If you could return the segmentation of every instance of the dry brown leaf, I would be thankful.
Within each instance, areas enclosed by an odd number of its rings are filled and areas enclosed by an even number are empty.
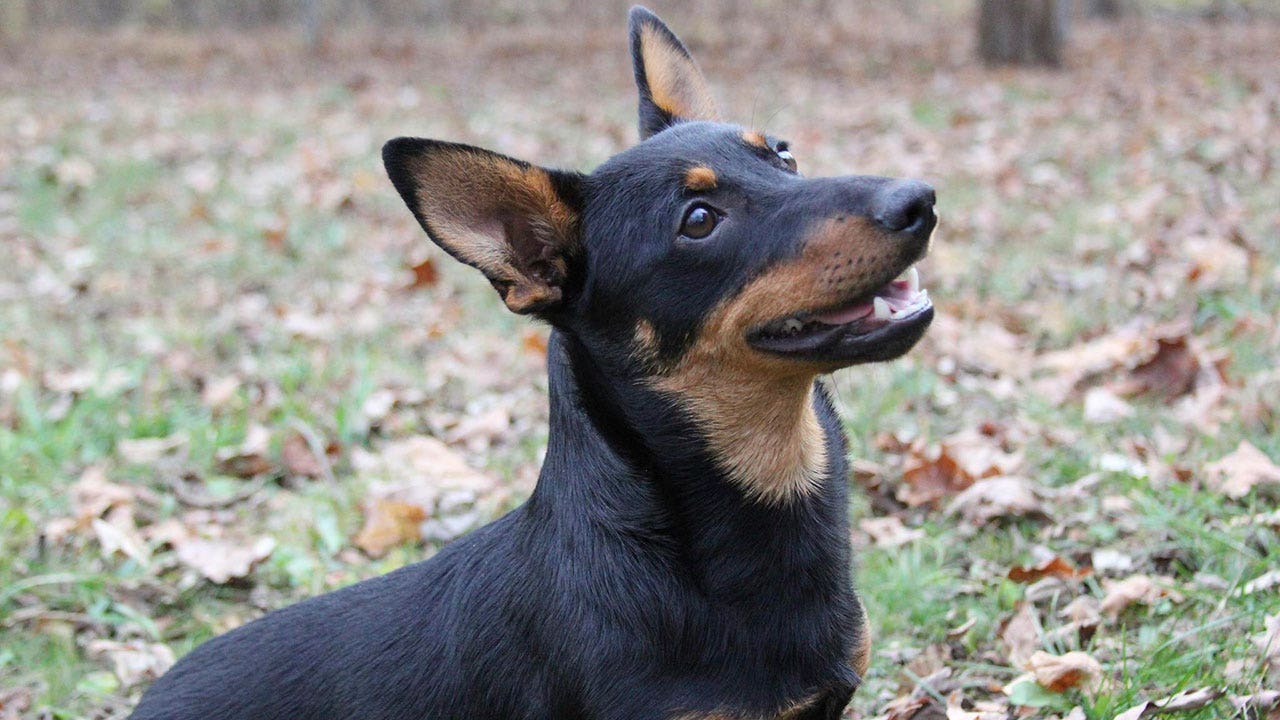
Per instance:
[[[1243,595],[1248,595],[1260,592],[1274,589],[1280,586],[1280,570],[1271,570],[1245,583],[1241,588],[1240,593]]]
[[[1026,602],[1019,602],[1013,614],[1001,624],[998,634],[1006,649],[1011,665],[1022,668],[1029,659],[1041,646],[1040,624],[1035,614],[1033,604]]]
[[[974,703],[968,702],[963,696],[962,691],[957,690],[947,697],[946,720],[1006,720],[1009,714],[1009,709],[1006,703],[993,702],[989,701]]]
[[[168,646],[160,643],[149,643],[138,640],[122,642],[98,639],[90,641],[87,648],[90,654],[97,657],[104,657],[110,660],[115,674],[124,688],[129,688],[144,682],[154,681],[167,671],[175,662],[175,656]]]
[[[1264,690],[1252,694],[1232,696],[1228,699],[1240,716],[1244,718],[1260,718],[1266,716],[1273,711],[1280,710],[1280,690]]]
[[[911,507],[935,504],[942,499],[955,494],[972,485],[972,479],[961,473],[955,461],[942,451],[938,451],[935,455],[912,454],[905,460],[903,468],[903,482],[896,492],[897,499]]]
[[[1026,478],[1015,476],[998,476],[979,480],[958,494],[947,507],[946,514],[951,515],[958,514],[971,525],[980,526],[999,518],[1032,516],[1044,514],[1044,506],[1037,488]]]
[[[427,517],[427,512],[422,506],[406,502],[379,498],[366,508],[364,525],[354,540],[355,545],[373,557],[380,557],[392,548],[403,543],[422,539],[420,525]]]
[[[1128,377],[1113,385],[1113,389],[1117,395],[1130,397],[1141,395],[1154,396],[1168,400],[1187,394],[1194,388],[1195,380],[1200,367],[1200,361],[1186,335],[1169,337],[1156,337],[1156,352],[1152,357],[1133,368]]]
[[[131,504],[136,496],[135,488],[108,481],[105,471],[101,466],[91,466],[85,470],[77,481],[71,488],[72,503],[77,520],[85,521],[101,516],[113,507]]]
[[[1088,689],[1094,686],[1102,677],[1103,669],[1097,661],[1086,653],[1078,651],[1069,652],[1062,655],[1055,655],[1042,651],[1037,651],[1031,655],[1024,667],[1032,673],[1040,686],[1053,692],[1061,692],[1078,687]]]
[[[290,475],[314,478],[322,476],[325,468],[316,456],[306,438],[300,433],[294,433],[281,444],[281,459],[285,469]]]
[[[1046,577],[1053,577],[1068,580],[1083,578],[1092,574],[1092,570],[1088,568],[1078,568],[1068,561],[1060,556],[1054,556],[1034,566],[1015,566],[1008,571],[1007,577],[1014,582],[1025,583],[1032,583]]]
[[[891,701],[881,708],[881,715],[884,720],[942,720],[945,716],[938,705],[929,696],[903,695]]]
[[[1280,671],[1280,614],[1269,616],[1264,619],[1264,631],[1253,638],[1253,643],[1273,670]]]
[[[911,507],[934,503],[969,488],[976,480],[1009,474],[1021,465],[1021,456],[1003,451],[996,439],[977,431],[967,430],[948,437],[935,447],[924,449],[913,446],[903,465],[903,485],[898,489],[897,498]]]
[[[1134,407],[1119,397],[1110,390],[1102,387],[1096,387],[1088,390],[1085,395],[1084,402],[1084,418],[1086,422],[1094,424],[1106,424],[1132,417],[1135,413]]]
[[[1255,487],[1280,485],[1280,467],[1273,463],[1269,457],[1247,441],[1242,440],[1236,450],[1217,461],[1206,466],[1206,480],[1210,488],[1233,499],[1240,499],[1249,494]]]
[[[544,357],[547,352],[547,336],[545,332],[539,329],[529,328],[522,332],[521,343],[522,348],[527,352],[540,357]]]
[[[415,290],[435,285],[440,280],[440,274],[433,258],[428,257],[410,267],[413,276],[412,280],[406,289]]]
[[[235,398],[241,386],[240,378],[234,375],[225,375],[225,376],[210,378],[205,381],[201,394],[201,401],[210,408],[217,410],[227,407]]]
[[[352,452],[352,462],[360,477],[374,484],[370,491],[375,497],[392,498],[415,503],[429,510],[434,508],[440,496],[447,492],[460,491],[479,496],[492,491],[496,485],[492,479],[470,467],[462,456],[435,438],[424,436],[415,436],[389,442],[374,453],[357,448]]]
[[[1166,597],[1178,603],[1183,597],[1174,590],[1156,583],[1151,577],[1139,574],[1120,581],[1103,581],[1105,595],[1100,605],[1102,612],[1114,620],[1130,606],[1137,603],[1151,605]],[[1166,583],[1170,581],[1162,579]]]
[[[170,452],[183,446],[187,440],[185,435],[176,434],[163,438],[150,438],[122,439],[116,443],[116,453],[126,463],[137,465],[152,465]]]
[[[234,538],[212,538],[188,537],[177,542],[175,548],[178,559],[185,565],[216,584],[225,584],[231,580],[247,577],[255,565],[270,556],[275,546],[274,538],[263,536],[250,541]]]
[[[1074,599],[1059,611],[1059,616],[1082,628],[1095,627],[1101,622],[1101,606],[1097,599],[1088,595],[1081,595]]]
[[[1147,701],[1128,709],[1115,717],[1115,720],[1139,720],[1162,714],[1194,710],[1202,708],[1226,694],[1223,690],[1207,687],[1198,689],[1185,691],[1176,695],[1156,701]]]
[[[223,474],[241,478],[248,478],[272,472],[275,466],[267,457],[270,441],[270,431],[260,425],[251,425],[246,433],[246,439],[238,448],[226,449],[219,452],[217,470]]]
[[[925,534],[923,530],[916,528],[907,528],[897,516],[886,516],[863,519],[859,524],[860,529],[869,536],[874,546],[890,548],[897,547],[922,539]]]
[[[109,557],[118,552],[145,566],[150,561],[150,551],[137,529],[131,509],[126,505],[111,509],[103,518],[93,518],[91,524],[94,534],[102,549],[103,555]]]
[[[0,689],[0,720],[20,720],[31,707],[32,691],[29,687],[17,687]]]

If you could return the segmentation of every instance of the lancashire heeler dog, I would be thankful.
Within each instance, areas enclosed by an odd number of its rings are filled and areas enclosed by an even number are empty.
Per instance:
[[[511,310],[549,322],[550,443],[536,489],[523,506],[421,563],[270,614],[195,649],[154,685],[134,718],[344,719],[827,719],[839,717],[868,664],[869,640],[863,611],[851,583],[845,437],[819,376],[849,365],[897,358],[921,338],[934,313],[911,265],[925,253],[935,223],[933,191],[923,183],[872,177],[804,178],[784,140],[720,121],[706,82],[677,36],[649,11],[635,7],[629,19],[642,141],[588,174],[544,169],[482,149],[432,140],[400,138],[386,144],[383,157],[391,180],[430,238],[455,258],[482,271]]]

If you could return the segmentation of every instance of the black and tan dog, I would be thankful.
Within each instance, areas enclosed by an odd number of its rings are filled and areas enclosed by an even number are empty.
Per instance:
[[[935,221],[932,190],[922,183],[861,176],[805,179],[785,142],[719,120],[704,79],[681,43],[652,13],[638,7],[631,12],[630,39],[640,97],[641,143],[610,159],[590,175],[543,169],[478,148],[406,137],[387,143],[383,159],[394,184],[433,242],[486,276],[510,309],[550,323],[550,443],[536,489],[525,505],[420,564],[275,612],[197,648],[154,685],[134,718],[529,720],[838,718],[860,680],[870,653],[864,615],[852,586],[844,437],[819,375],[850,365],[900,357],[922,336],[934,312],[911,267],[925,252]]]

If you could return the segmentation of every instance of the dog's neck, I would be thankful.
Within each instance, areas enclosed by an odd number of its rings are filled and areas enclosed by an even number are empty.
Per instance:
[[[707,594],[736,597],[747,591],[810,593],[815,589],[800,578],[816,578],[826,592],[837,592],[849,584],[849,545],[843,440],[833,422],[822,423],[819,416],[834,417],[825,393],[811,383],[795,389],[796,397],[780,397],[776,406],[761,408],[726,406],[720,410],[753,418],[741,431],[753,434],[740,440],[758,446],[762,468],[778,462],[772,453],[796,452],[791,442],[818,442],[823,462],[816,475],[806,475],[807,490],[771,499],[750,492],[715,461],[717,449],[709,446],[706,432],[694,426],[706,417],[694,415],[637,379],[612,377],[576,339],[556,330],[549,346],[551,419],[547,457],[531,505],[543,512],[590,518],[593,528],[606,528],[653,544],[657,551],[677,554]]]

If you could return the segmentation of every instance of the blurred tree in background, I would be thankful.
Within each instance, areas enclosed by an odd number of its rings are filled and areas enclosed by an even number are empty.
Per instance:
[[[180,28],[290,26],[314,36],[326,27],[359,23],[382,25],[413,23],[474,25],[518,22],[538,18],[550,20],[572,18],[612,22],[630,2],[601,2],[590,0],[533,1],[501,0],[479,3],[463,0],[3,0],[0,4],[0,24],[7,36],[21,35],[37,28],[62,27],[112,28],[123,25]],[[1132,9],[1198,13],[1209,17],[1277,10],[1275,0],[976,0],[984,13],[995,13],[997,27],[1004,28],[1011,18],[1041,13],[1041,8],[1050,8],[1064,17],[1077,8],[1093,16],[1113,17]],[[697,7],[712,17],[732,18],[744,10],[758,11],[775,5],[780,11],[799,13],[819,18],[833,12],[834,0],[704,0]],[[918,11],[926,10],[928,3],[912,2]]]

